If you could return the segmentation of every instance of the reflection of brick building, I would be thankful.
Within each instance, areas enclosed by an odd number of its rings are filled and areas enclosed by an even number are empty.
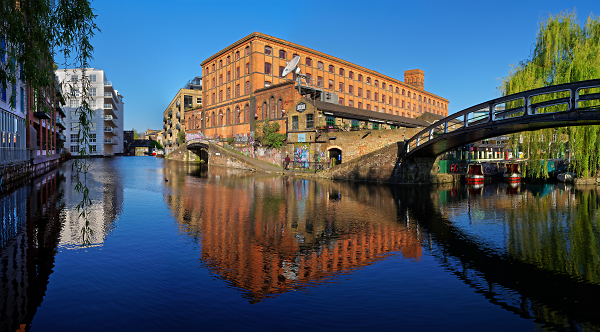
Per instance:
[[[220,177],[222,181],[232,181],[227,185],[215,185],[209,181],[202,184],[184,181],[169,181],[169,185],[180,186],[181,196],[168,196],[168,203],[174,210],[183,230],[192,237],[202,239],[201,261],[215,273],[234,286],[245,290],[245,296],[254,302],[266,297],[302,287],[340,273],[371,264],[394,252],[401,252],[404,257],[418,259],[421,255],[420,237],[416,231],[396,222],[396,208],[388,189],[380,188],[373,192],[360,192],[341,184],[250,177],[244,181],[231,177]]]
[[[286,84],[293,77],[283,78],[279,77],[287,62],[296,55],[300,56],[300,71],[307,76],[306,89],[301,94],[328,96],[329,101],[374,112],[378,112],[414,118],[426,112],[443,115],[448,115],[448,100],[424,90],[424,72],[418,69],[406,71],[404,81],[392,78],[374,71],[300,45],[259,33],[255,32],[225,48],[202,62],[204,110],[201,116],[201,128],[207,136],[230,137],[234,135],[247,133],[253,130],[253,121],[268,119],[280,122],[281,127],[284,127],[285,112],[301,98],[294,83]]]

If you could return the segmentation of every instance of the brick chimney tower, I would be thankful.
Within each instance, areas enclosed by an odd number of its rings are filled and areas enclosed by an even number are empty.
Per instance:
[[[425,90],[424,89],[424,71],[419,69],[414,69],[412,70],[406,70],[404,73],[404,82],[417,88]]]

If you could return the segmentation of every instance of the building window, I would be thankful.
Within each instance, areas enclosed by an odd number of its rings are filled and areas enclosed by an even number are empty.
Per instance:
[[[362,109],[362,102],[358,102],[357,105],[357,107]]]
[[[213,93],[212,96],[212,104],[216,103],[215,93]]]
[[[229,56],[228,57],[227,55],[226,62],[228,66],[231,62],[231,57]]]
[[[310,73],[306,73],[306,79],[309,84],[314,84],[312,80],[311,74]]]
[[[399,89],[397,86],[396,88],[396,92],[398,95],[399,91]]]
[[[90,94],[90,96],[96,96],[97,91],[96,88],[90,88],[89,92]]]
[[[223,100],[223,90],[220,90],[219,93],[219,102],[222,102]]]
[[[285,68],[284,66],[279,66],[279,76],[281,77],[283,76],[283,72]]]
[[[227,82],[229,82],[231,81],[231,74],[229,70],[227,73],[227,78],[226,76]]]
[[[276,108],[275,101],[274,97],[271,97],[270,100],[270,117],[268,117],[272,119],[276,118],[275,109]]]
[[[240,58],[240,51],[237,51],[235,54],[235,60],[239,60]]]
[[[389,91],[392,92],[393,92],[393,88],[392,85],[389,85]]]
[[[369,99],[370,99],[370,90],[367,90],[366,93],[366,98]]]
[[[351,70],[349,73],[349,78],[351,79],[355,78],[353,77],[353,73]]]
[[[339,68],[339,74],[340,76],[344,76],[345,74],[345,72],[343,68]]]
[[[410,111],[411,107],[411,103],[409,101],[407,104],[407,107]]]
[[[354,128],[358,128],[359,126],[359,120],[354,119],[352,120],[351,121],[351,127]]]
[[[230,89],[231,91],[230,87],[227,87],[226,94],[226,98],[227,100],[231,99]]]
[[[405,101],[402,101],[401,103],[401,107],[404,108],[405,108]]]
[[[402,90],[402,94],[404,97],[405,93],[405,91],[403,88]]]
[[[79,140],[79,135],[77,134],[71,134],[70,137],[70,142],[73,143],[77,143]]]
[[[240,85],[238,84],[236,85],[235,96],[238,97],[240,96]]]
[[[382,89],[385,89],[386,87],[386,85],[383,81],[382,83]]]
[[[229,125],[231,124],[231,113],[229,107],[226,111],[226,124]]]
[[[280,50],[279,53],[279,58],[286,59],[286,51],[282,50]]]
[[[264,87],[270,87],[271,86],[271,82],[269,81],[265,81],[264,83]]]
[[[377,101],[378,101],[378,92],[374,92],[374,100]]]
[[[323,62],[319,61],[318,61],[317,65],[317,69],[322,70],[324,69],[324,65]]]
[[[214,72],[216,69],[216,65],[214,62],[212,65],[212,71]]]
[[[382,94],[382,103],[385,103],[385,99],[387,99],[384,97],[386,96]]]
[[[96,107],[96,100],[92,99],[91,101],[90,99],[89,106],[90,108],[95,109]]]
[[[238,124],[240,123],[240,111],[239,106],[236,106],[235,119],[235,123]]]
[[[218,125],[221,126],[223,125],[223,114],[222,110],[219,110],[219,112]]]
[[[250,105],[246,104],[244,110],[244,122],[248,122],[249,120],[249,106]]]
[[[249,62],[247,62],[245,67],[246,69],[245,74],[248,75],[250,74]]]
[[[340,82],[339,85],[339,92],[344,93],[344,83]]]
[[[236,79],[239,78],[240,78],[240,67],[236,67]]]
[[[263,101],[262,114],[262,120],[266,120],[268,117],[268,105],[266,101],[264,103]]]
[[[92,143],[96,143],[96,134],[89,134],[89,142]]]
[[[246,81],[245,86],[245,94],[249,94],[250,92],[250,82],[248,81]]]
[[[219,68],[222,68],[223,66],[223,61],[221,60],[219,60]]]
[[[311,58],[306,58],[305,61],[305,65],[308,66],[312,66],[312,62]]]
[[[344,105],[344,99],[340,97],[339,99],[339,103],[340,105]]]
[[[272,53],[272,48],[269,46],[265,46],[264,51],[265,54],[267,55],[271,55]]]
[[[383,108],[382,107],[381,112],[385,113],[387,111],[385,110],[387,109]]]
[[[329,71],[330,73],[334,73],[334,66],[333,65],[329,65]]]
[[[377,123],[372,123],[372,128],[376,130],[380,129],[379,128],[379,124]]]
[[[370,77],[367,77],[366,79],[366,83],[369,84],[371,83],[371,81]]]
[[[250,54],[250,50],[249,46],[246,46],[245,51],[245,56],[248,56]]]
[[[96,77],[98,77],[94,74],[92,74],[88,77],[90,77],[90,82],[96,82]]]
[[[283,116],[283,102],[281,98],[277,100],[277,116],[278,118],[282,118]]]
[[[265,74],[267,75],[271,75],[271,63],[265,62],[264,71]]]
[[[370,104],[366,104],[366,108],[367,110],[371,110]]]
[[[349,84],[348,93],[352,95],[353,93],[353,87],[354,86],[350,85]]]
[[[348,105],[348,106],[353,107],[353,100],[349,100]]]
[[[378,106],[374,106],[374,111],[377,112],[378,112]]]
[[[327,115],[329,116],[326,116],[326,125],[329,126],[334,126],[335,124],[335,117],[331,116]]]
[[[306,114],[306,128],[309,129],[313,128],[314,126],[314,115],[312,114]]]
[[[298,116],[292,116],[292,128],[290,129],[297,129],[295,130],[299,129],[298,120]]]
[[[363,79],[362,74],[358,74],[358,81],[361,82],[362,82]]]
[[[317,85],[318,87],[322,87],[323,85],[323,78],[320,76],[318,76],[317,79]]]
[[[216,79],[214,76],[212,79],[212,87],[215,88],[216,86]]]
[[[375,80],[374,82],[374,86],[377,87],[378,87],[378,82],[379,84],[378,80]]]
[[[79,148],[76,144],[75,146],[70,146],[70,152],[73,153],[77,153],[79,152]]]
[[[333,89],[332,90],[334,89],[333,80],[331,79],[329,79],[329,89]]]
[[[219,77],[219,85],[222,85],[223,83],[223,77],[222,73]]]
[[[399,105],[399,99],[396,98],[395,106],[398,107]]]
[[[388,102],[389,100],[388,104],[391,105],[392,105],[393,101],[393,99],[390,95]]]

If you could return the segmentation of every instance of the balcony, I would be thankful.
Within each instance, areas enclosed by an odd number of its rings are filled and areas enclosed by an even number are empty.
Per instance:
[[[178,122],[175,126],[176,129],[179,130],[181,129],[179,128],[181,128],[179,123]]]
[[[166,130],[167,129],[167,125],[165,124],[163,124],[163,130]]]
[[[104,81],[104,86],[112,86],[112,81]]]
[[[104,139],[104,144],[109,145],[116,145],[117,143],[117,141],[112,139]]]
[[[105,126],[108,125],[115,127],[117,127],[118,126],[115,120],[117,118],[115,118],[111,115],[105,115],[104,118]]]
[[[34,116],[38,118],[39,119],[51,119],[50,116],[46,113],[42,111],[40,112],[34,112]]]
[[[104,106],[103,108],[105,112],[105,115],[112,115],[115,119],[117,118],[115,113],[116,107],[114,109],[112,104],[104,104]]]
[[[172,123],[171,119],[170,121],[169,119],[167,122],[167,126],[168,124],[170,126]]]
[[[168,129],[167,132],[167,134],[170,134],[168,135],[172,134],[172,130],[170,129]]]
[[[56,119],[56,125],[63,129],[63,130],[66,129],[66,125],[62,118],[58,117]]]
[[[176,113],[176,118],[180,119],[181,117],[181,113],[179,112]]]
[[[113,109],[113,105],[111,104],[104,104],[104,105],[103,109],[107,110],[111,110]]]
[[[105,125],[104,129],[104,133],[110,135],[116,135],[116,130],[112,127],[106,127]]]
[[[105,92],[104,95],[104,97],[111,98],[113,97],[112,93],[110,92]]]
[[[61,141],[66,142],[66,139],[65,135],[61,134],[62,133],[57,133],[56,136],[58,141]]]

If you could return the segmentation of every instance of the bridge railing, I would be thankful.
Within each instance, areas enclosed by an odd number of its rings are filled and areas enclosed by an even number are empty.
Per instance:
[[[515,121],[522,117],[535,116],[539,114],[558,113],[577,111],[599,110],[600,100],[600,79],[551,86],[530,90],[498,98],[473,106],[442,119],[423,130],[407,141],[405,155],[434,140],[441,139],[446,135],[463,131],[471,127],[495,124],[500,125],[504,122]]]

